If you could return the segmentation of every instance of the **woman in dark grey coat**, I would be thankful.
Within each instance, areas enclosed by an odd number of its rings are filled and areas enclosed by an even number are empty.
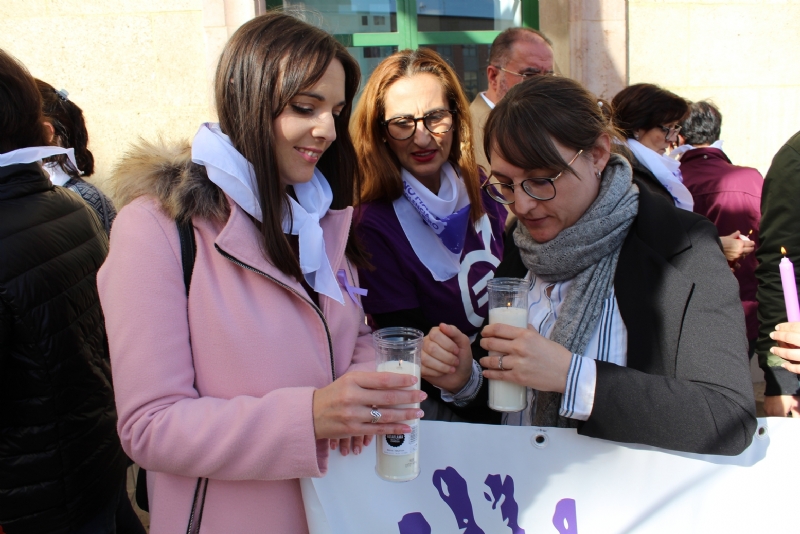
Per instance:
[[[486,379],[505,381],[529,387],[529,405],[523,412],[503,415],[504,424],[573,427],[582,435],[696,453],[738,455],[750,444],[756,425],[743,313],[738,296],[738,286],[723,256],[715,228],[707,219],[682,209],[635,182],[629,162],[610,150],[616,134],[597,99],[576,82],[565,78],[537,77],[515,86],[490,114],[485,130],[485,147],[492,166],[491,196],[510,207],[520,221],[507,241],[504,258],[495,275],[530,279],[528,329],[498,324],[486,326],[474,345],[452,325],[436,329],[425,339],[422,376],[452,394],[452,401],[463,406],[480,406],[486,403]]]

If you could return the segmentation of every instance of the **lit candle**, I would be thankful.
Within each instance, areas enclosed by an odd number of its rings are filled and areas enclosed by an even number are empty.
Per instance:
[[[800,305],[798,302],[798,296],[795,276],[795,272],[793,264],[786,256],[786,249],[781,246],[781,252],[784,256],[780,262],[779,267],[784,296],[788,322],[796,322],[800,321]]]
[[[516,412],[524,410],[527,404],[527,387],[510,382],[499,380],[489,380],[489,397],[488,404],[493,410],[505,412]],[[528,322],[528,313],[527,309],[511,307],[497,307],[489,310],[489,324],[505,324],[520,328],[527,328]]]

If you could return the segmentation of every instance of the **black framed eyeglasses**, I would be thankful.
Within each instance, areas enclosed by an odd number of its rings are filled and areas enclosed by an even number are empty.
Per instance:
[[[543,201],[547,201],[555,198],[556,192],[555,181],[562,176],[564,171],[551,178],[533,178],[525,179],[519,184],[527,195],[536,200]],[[505,183],[492,176],[482,187],[492,199],[499,203],[506,205],[515,203],[515,185],[512,183]],[[581,148],[567,165],[571,166],[583,152]]]
[[[678,135],[682,128],[682,125],[677,125],[671,126],[660,125],[659,127],[665,134],[665,140],[669,142],[669,138],[674,134]]]
[[[456,110],[449,110],[443,109],[429,112],[421,117],[406,116],[396,117],[379,123],[386,128],[389,136],[396,140],[405,140],[410,138],[415,134],[418,122],[422,121],[425,127],[431,134],[438,135],[442,135],[450,131],[453,127]]]
[[[547,71],[542,70],[533,68],[527,69],[522,72],[518,72],[512,71],[496,65],[492,65],[496,68],[506,73],[521,77],[525,79],[536,76],[555,76],[555,72],[551,70]]]

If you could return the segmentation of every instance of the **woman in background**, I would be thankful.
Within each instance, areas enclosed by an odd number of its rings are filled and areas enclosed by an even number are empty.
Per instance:
[[[677,143],[680,125],[689,114],[689,103],[681,97],[654,84],[641,83],[627,87],[615,95],[612,101],[613,122],[625,138],[626,145],[632,154],[630,158],[635,180],[682,209],[692,210],[693,203],[691,194],[683,184],[679,168],[681,163],[666,156],[666,150],[673,143]]]
[[[52,130],[52,143],[61,147],[74,149],[75,164],[66,156],[55,156],[46,160],[44,167],[55,185],[65,187],[79,194],[97,214],[108,236],[116,213],[113,202],[95,186],[83,178],[94,175],[94,156],[88,148],[89,137],[81,108],[69,99],[66,90],[57,90],[45,82],[37,79],[36,83],[42,98],[44,115],[47,123]]]
[[[363,180],[356,230],[374,268],[360,270],[360,277],[369,293],[363,300],[365,309],[376,327],[405,326],[419,329],[426,333],[442,322],[453,325],[473,337],[488,314],[486,286],[502,256],[506,210],[480,191],[480,184],[485,180],[474,159],[468,101],[452,68],[434,50],[422,49],[399,51],[381,62],[366,84],[351,126]],[[423,388],[430,396],[424,407],[427,419],[460,420],[457,405],[441,403],[439,390],[423,381]]]
[[[622,151],[631,162],[634,178],[639,185],[647,187],[682,209],[693,211],[694,202],[691,193],[684,184],[680,169],[680,162],[665,155],[667,148],[677,143],[682,122],[690,115],[690,104],[683,98],[656,85],[643,83],[630,86],[617,93],[612,102],[613,122],[626,138],[625,143],[631,154]],[[732,269],[740,258],[754,250],[754,242],[741,240],[738,231],[728,236],[720,236],[725,255]]]

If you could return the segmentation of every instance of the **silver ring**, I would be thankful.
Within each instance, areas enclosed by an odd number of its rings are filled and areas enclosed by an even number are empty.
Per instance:
[[[503,365],[503,359],[504,355],[500,355],[499,358],[499,370],[504,370]]]
[[[370,413],[371,413],[372,418],[370,422],[374,424],[379,422],[382,416],[381,412],[375,407],[373,405],[373,407]]]

